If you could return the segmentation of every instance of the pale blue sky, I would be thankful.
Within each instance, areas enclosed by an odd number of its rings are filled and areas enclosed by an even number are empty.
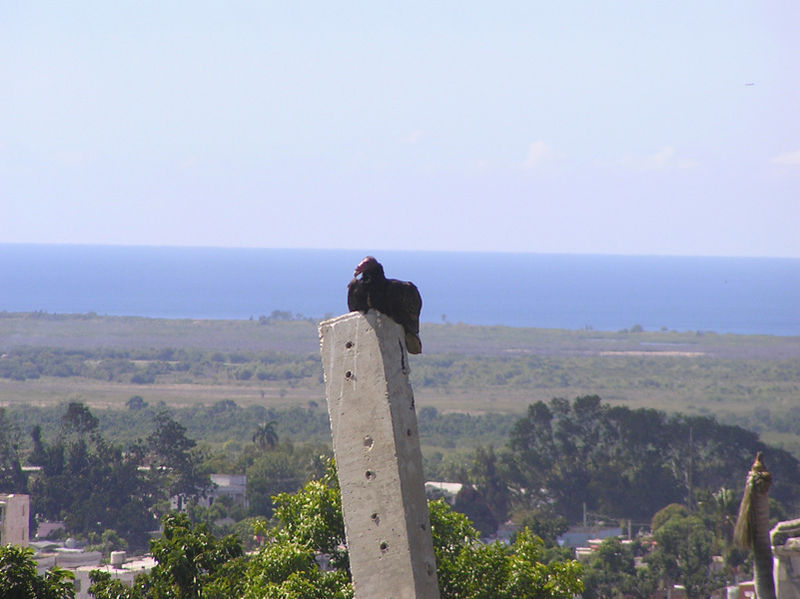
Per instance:
[[[800,3],[795,1],[577,2],[221,2],[47,2],[5,1],[0,35],[0,242],[74,243],[706,255],[800,256]]]

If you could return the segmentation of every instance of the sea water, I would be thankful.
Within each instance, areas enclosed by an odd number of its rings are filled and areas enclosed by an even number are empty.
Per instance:
[[[416,282],[423,297],[422,321],[575,329],[618,330],[640,324],[646,331],[660,328],[746,334],[800,335],[800,259],[581,255],[448,252],[374,251],[389,276]],[[17,312],[84,313],[179,318],[257,318],[277,310],[315,318],[346,313],[346,286],[366,250],[307,250],[0,244],[0,311]]]

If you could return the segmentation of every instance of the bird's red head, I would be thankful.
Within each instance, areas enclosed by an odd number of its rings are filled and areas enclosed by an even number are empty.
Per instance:
[[[359,274],[379,268],[380,266],[379,262],[372,256],[367,256],[358,264],[354,271],[354,277],[359,275]]]

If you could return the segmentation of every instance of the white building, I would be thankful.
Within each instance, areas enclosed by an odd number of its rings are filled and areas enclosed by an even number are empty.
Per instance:
[[[438,481],[427,481],[425,484],[425,491],[426,495],[429,500],[435,500],[443,497],[449,505],[453,506],[455,502],[456,497],[461,490],[463,486],[461,483],[446,482]]]
[[[198,499],[198,504],[204,507],[209,507],[218,499],[225,497],[229,497],[234,505],[240,505],[246,508],[248,504],[246,497],[246,475],[216,473],[210,474],[210,478],[213,485],[211,490],[205,496]],[[174,496],[170,498],[170,506],[172,510],[183,511],[185,507],[185,499],[181,496]]]
[[[612,537],[623,537],[622,527],[587,526],[572,526],[562,535],[557,540],[559,545],[573,548],[580,547],[591,547],[593,540],[595,545],[599,545],[605,539]]]
[[[74,583],[75,591],[75,599],[91,599],[88,589],[91,585],[90,572],[97,570],[110,574],[111,578],[118,580],[131,587],[137,574],[150,572],[157,562],[151,557],[144,557],[127,560],[125,551],[111,552],[110,563],[102,566],[94,565],[80,566],[73,570],[75,577]]]
[[[29,542],[29,496],[22,494],[0,494],[0,546],[10,544],[27,546]]]
[[[86,551],[76,548],[56,547],[54,548],[37,552],[34,556],[39,574],[56,567],[74,571],[76,569],[83,566],[89,566],[93,568],[98,568],[103,556],[102,552],[96,551]],[[41,543],[36,543],[36,545],[41,545]]]
[[[246,475],[226,474],[211,474],[210,477],[215,486],[209,497],[209,505],[215,500],[224,497],[230,497],[234,505],[240,505],[244,507],[248,507],[248,503],[246,497],[246,485],[247,479]]]

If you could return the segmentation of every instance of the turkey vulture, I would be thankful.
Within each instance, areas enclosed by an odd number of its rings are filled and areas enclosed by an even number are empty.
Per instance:
[[[373,256],[366,256],[354,270],[354,277],[348,285],[347,305],[350,311],[359,311],[366,313],[371,307],[389,317],[404,328],[407,348],[409,353],[418,354],[423,350],[419,334],[419,318],[422,302],[418,289],[413,283],[385,277],[383,266]]]

